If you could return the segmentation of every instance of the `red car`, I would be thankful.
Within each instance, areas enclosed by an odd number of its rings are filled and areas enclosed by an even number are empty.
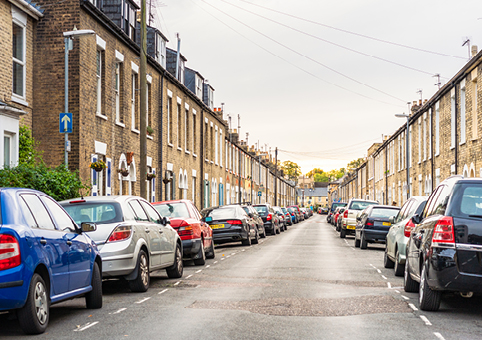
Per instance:
[[[212,228],[206,223],[201,221],[201,215],[198,210],[190,200],[172,200],[170,201],[156,202],[152,204],[157,211],[164,217],[169,217],[171,226],[177,231],[183,243],[183,259],[192,259],[196,265],[205,265],[205,258],[215,258]]]

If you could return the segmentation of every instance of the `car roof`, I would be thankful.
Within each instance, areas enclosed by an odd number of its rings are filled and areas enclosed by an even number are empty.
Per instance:
[[[75,198],[62,201],[58,203],[72,203],[75,201],[85,201],[85,203],[90,202],[118,202],[120,203],[128,201],[126,200],[136,199],[140,199],[145,201],[145,199],[141,197],[137,196],[127,195],[117,195],[115,196],[91,196]]]

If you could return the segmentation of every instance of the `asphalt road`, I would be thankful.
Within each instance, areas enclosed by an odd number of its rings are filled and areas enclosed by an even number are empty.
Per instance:
[[[393,275],[393,270],[383,268],[383,245],[370,245],[368,250],[355,249],[353,237],[340,239],[333,227],[325,222],[326,216],[315,215],[309,220],[290,227],[286,232],[260,240],[260,244],[247,247],[236,244],[216,246],[216,259],[208,260],[205,266],[196,266],[186,261],[183,279],[169,280],[164,271],[153,274],[150,289],[145,293],[131,293],[122,281],[103,281],[104,307],[99,310],[86,310],[84,299],[75,299],[52,307],[50,323],[46,333],[34,338],[39,339],[231,339],[465,339],[482,339],[482,297],[467,299],[452,294],[444,296],[440,312],[423,312],[418,309],[417,294],[403,292],[402,279]],[[18,339],[25,338],[15,319],[8,315],[0,315],[0,339]]]

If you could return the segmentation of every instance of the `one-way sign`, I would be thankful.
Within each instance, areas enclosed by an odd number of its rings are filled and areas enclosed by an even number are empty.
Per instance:
[[[72,133],[72,128],[73,124],[72,113],[60,113],[59,118],[59,132],[62,133]]]

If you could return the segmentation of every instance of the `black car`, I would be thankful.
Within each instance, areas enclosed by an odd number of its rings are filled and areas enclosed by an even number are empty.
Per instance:
[[[253,221],[256,225],[258,230],[258,233],[261,238],[265,238],[266,236],[266,231],[264,227],[264,223],[262,219],[259,215],[257,211],[251,205],[247,204],[240,204],[243,209]]]
[[[268,204],[258,204],[260,205],[255,205],[253,206],[263,220],[265,229],[268,233],[268,230],[272,235],[279,234],[280,232],[279,219],[272,206]]]
[[[359,247],[362,249],[367,249],[367,243],[385,243],[388,232],[391,226],[390,217],[393,217],[397,215],[400,209],[399,207],[384,205],[371,205],[363,210],[357,218],[357,222],[355,230],[355,247]]]
[[[283,232],[286,230],[287,230],[287,224],[284,213],[280,207],[273,207],[273,209],[278,217],[279,221],[280,231]]]
[[[259,236],[257,228],[249,222],[249,218],[246,212],[242,209],[240,205],[226,205],[226,206],[207,208],[201,211],[203,221],[209,224],[213,232],[213,239],[216,244],[220,244],[241,241],[243,245],[257,244]]]
[[[344,207],[348,204],[345,202],[333,202],[328,212],[327,218],[327,222],[333,224],[334,226],[334,219],[333,221],[334,213],[335,209],[338,207]]]
[[[452,176],[441,183],[429,197],[423,212],[412,217],[415,226],[411,231],[407,246],[407,258],[404,275],[404,289],[408,292],[419,292],[420,309],[435,311],[439,309],[443,291],[459,292],[462,296],[469,297],[475,292],[482,293],[482,267],[481,263],[482,245],[482,179],[470,178],[465,178],[461,176]]]

